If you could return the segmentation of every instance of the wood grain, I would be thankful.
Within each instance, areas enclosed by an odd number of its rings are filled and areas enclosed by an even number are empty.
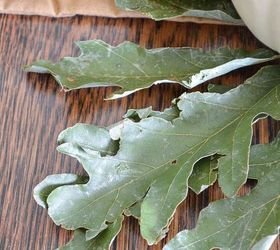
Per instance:
[[[114,45],[127,40],[135,42],[147,47],[178,46],[187,46],[209,48],[224,46],[235,48],[241,47],[252,49],[262,46],[245,27],[234,27],[185,23],[162,22],[156,23],[150,20],[134,19],[112,19],[88,17],[78,17],[58,19],[37,17],[2,15],[0,19],[0,171],[0,250],[30,250],[53,249],[65,243],[71,238],[72,234],[56,226],[47,215],[46,211],[36,205],[32,197],[32,191],[35,185],[50,174],[67,172],[82,173],[82,168],[75,160],[64,156],[56,152],[56,138],[60,131],[79,122],[101,125],[108,125],[120,120],[128,108],[139,108],[151,106],[155,109],[161,110],[169,105],[171,100],[185,91],[181,86],[164,84],[160,86],[155,86],[148,90],[144,90],[121,100],[111,101],[103,101],[104,96],[112,92],[112,88],[104,88],[76,91],[65,93],[61,92],[53,79],[46,75],[27,74],[20,70],[22,66],[40,58],[55,60],[62,56],[79,54],[74,45],[74,41],[92,39],[102,39]],[[171,225],[167,240],[174,236],[181,229],[194,227],[200,210],[212,201],[223,197],[219,189],[216,185],[198,196],[191,192],[186,201],[181,204]],[[138,222],[132,219],[127,219],[119,236],[113,245],[112,249],[125,250],[144,249],[160,249],[166,240],[156,246],[148,248],[140,236]],[[254,143],[271,141],[279,129],[278,124],[270,119],[259,123],[255,127]],[[257,71],[258,67],[251,67],[218,79],[212,82],[236,85]],[[280,249],[277,241],[272,249]],[[242,189],[240,193],[248,191],[247,186]]]

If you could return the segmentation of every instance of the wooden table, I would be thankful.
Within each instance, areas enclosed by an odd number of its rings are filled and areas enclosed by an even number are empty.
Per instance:
[[[56,226],[47,215],[47,212],[37,205],[32,196],[32,191],[35,185],[50,174],[67,172],[82,173],[81,168],[76,160],[64,156],[56,152],[56,138],[60,131],[79,122],[106,125],[119,121],[128,108],[140,108],[149,106],[161,110],[169,105],[171,100],[185,91],[182,87],[175,85],[162,84],[139,92],[121,100],[111,101],[104,101],[102,97],[112,92],[112,88],[104,88],[74,91],[67,93],[62,92],[50,76],[24,73],[20,67],[38,58],[55,60],[66,55],[79,55],[73,43],[78,40],[101,39],[114,45],[127,40],[132,41],[146,47],[177,46],[188,46],[208,48],[212,47],[227,46],[234,48],[241,47],[252,49],[262,46],[245,27],[234,27],[210,25],[187,24],[170,22],[162,22],[156,23],[150,20],[122,19],[115,20],[106,18],[80,17],[57,19],[41,17],[34,17],[3,15],[0,18],[0,169],[0,250],[29,250],[54,249],[68,241],[72,234]],[[178,208],[167,239],[171,238],[181,229],[194,227],[200,210],[206,206],[208,202],[223,197],[219,189],[216,185],[198,196],[191,192],[186,201]],[[127,219],[119,236],[111,248],[121,250],[148,249],[147,245],[140,237],[138,223],[132,219]],[[255,133],[254,142],[267,142],[273,138],[280,127],[276,123],[269,120],[258,123],[255,127]],[[213,81],[217,83],[238,84],[258,70],[252,67]],[[155,246],[149,249],[160,249],[165,241]],[[280,245],[276,243],[273,249],[280,249]],[[249,188],[244,188],[241,192],[245,192]]]

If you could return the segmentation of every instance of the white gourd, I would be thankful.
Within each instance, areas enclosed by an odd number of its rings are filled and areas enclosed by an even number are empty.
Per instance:
[[[244,22],[256,37],[265,44],[269,47],[276,51],[280,52],[280,0],[232,0],[239,14]]]

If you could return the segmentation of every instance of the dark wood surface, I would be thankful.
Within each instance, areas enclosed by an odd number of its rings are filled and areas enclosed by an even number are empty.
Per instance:
[[[20,67],[38,58],[56,60],[63,55],[79,55],[73,43],[78,40],[97,39],[102,39],[114,45],[127,40],[135,42],[147,47],[178,46],[187,46],[208,48],[227,46],[234,48],[241,47],[252,49],[262,46],[245,27],[236,27],[165,22],[156,23],[150,20],[122,19],[116,20],[103,18],[85,17],[78,17],[58,19],[42,17],[34,17],[3,15],[0,18],[0,203],[0,250],[30,250],[53,249],[65,243],[71,238],[72,234],[56,226],[47,215],[47,212],[37,205],[32,196],[33,187],[50,174],[67,172],[82,173],[81,168],[76,160],[64,156],[56,152],[56,138],[60,131],[79,122],[101,125],[108,125],[120,120],[128,108],[140,108],[149,106],[161,110],[169,105],[171,100],[185,91],[181,86],[165,84],[141,91],[122,100],[110,101],[103,101],[104,95],[112,92],[111,88],[104,88],[75,91],[67,93],[62,92],[51,77],[46,75],[25,74]],[[180,230],[194,227],[200,210],[212,201],[223,197],[219,189],[216,185],[198,196],[190,192],[187,200],[180,205],[170,228],[170,232],[167,239],[172,237]],[[138,223],[132,219],[128,219],[124,222],[123,229],[112,248],[120,250],[148,249],[144,241],[140,238]],[[269,120],[258,123],[255,127],[254,143],[267,142],[274,137],[279,128],[276,122]],[[237,85],[256,71],[258,67],[251,68],[217,79],[212,82]],[[149,249],[161,249],[163,242]],[[273,250],[280,249],[276,241]],[[245,187],[240,192],[245,193],[249,189]]]

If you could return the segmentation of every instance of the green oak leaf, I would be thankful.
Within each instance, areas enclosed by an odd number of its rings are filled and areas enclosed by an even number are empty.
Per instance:
[[[64,90],[68,90],[91,87],[110,86],[117,86],[121,88],[119,91],[114,93],[109,99],[119,98],[130,94],[136,91],[150,87],[151,85],[165,82],[172,83],[178,83],[186,87],[192,88],[206,81],[222,75],[239,68],[268,61],[273,60],[279,57],[269,50],[261,49],[251,52],[246,51],[242,49],[235,49],[222,48],[211,51],[204,51],[200,49],[186,48],[163,48],[147,50],[131,42],[126,42],[114,47],[100,40],[76,42],[81,50],[81,55],[78,57],[66,57],[57,63],[42,61],[35,62],[30,65],[25,67],[25,71],[29,72],[46,73],[51,73]]]
[[[146,0],[136,0],[115,0],[117,6],[122,9],[140,12],[156,20],[168,19],[180,16],[200,17],[201,18],[214,19],[226,22],[237,24],[242,24],[242,22],[230,0],[213,0],[209,1],[201,0]]]
[[[280,119],[280,69],[279,65],[264,68],[242,85],[224,94],[197,92],[183,95],[174,102],[181,111],[179,117],[169,121],[159,117],[148,117],[136,122],[130,119],[126,119],[118,125],[119,133],[113,132],[119,144],[118,151],[112,155],[102,155],[77,143],[77,138],[71,143],[71,136],[64,138],[68,130],[74,131],[80,131],[79,126],[68,129],[59,136],[60,145],[58,150],[79,160],[89,176],[89,182],[82,185],[69,185],[56,188],[49,196],[47,200],[49,214],[56,224],[72,230],[80,228],[86,228],[86,238],[90,240],[96,236],[113,222],[128,208],[137,202],[143,200],[141,207],[141,233],[150,245],[156,242],[164,236],[176,208],[186,197],[188,186],[188,179],[193,169],[193,165],[201,159],[216,154],[223,156],[218,159],[219,175],[219,183],[226,196],[232,196],[237,192],[241,185],[245,183],[248,175],[248,158],[252,135],[252,124],[259,114],[268,114],[276,119]],[[84,140],[92,141],[89,135]],[[110,131],[106,131],[106,135],[111,135]]]
[[[278,135],[278,139],[270,145],[257,145],[252,147],[250,158],[250,165],[249,178],[258,180],[257,186],[248,195],[217,201],[212,203],[201,212],[196,228],[192,230],[186,230],[179,233],[164,247],[164,250],[202,250],[206,250],[215,248],[231,250],[240,249],[240,250],[255,249],[269,249],[279,233],[280,221],[280,140],[280,135]]]
[[[85,234],[85,230],[79,229],[75,231],[74,235],[74,239],[64,246],[59,248],[59,250],[108,250],[110,247],[113,241],[120,231],[122,226],[123,216],[120,216],[119,218],[112,223],[108,225],[107,229],[106,229],[100,233],[97,237],[91,240],[86,241]]]
[[[114,153],[114,150],[111,149],[116,147],[109,139],[108,135],[103,128],[99,129],[88,125],[80,124],[63,132],[60,137],[65,137],[61,143],[71,139],[72,142],[78,146],[87,148],[100,153],[100,154],[104,154],[104,152]],[[109,249],[109,247],[121,228],[121,224],[117,221],[114,225],[110,225],[95,238],[86,242],[85,234],[85,230],[81,229],[76,229],[73,240],[63,247],[59,248],[60,250],[83,249],[93,250],[98,249]],[[50,193],[59,186],[85,184],[88,180],[88,176],[80,176],[72,174],[58,174],[54,175],[51,175],[47,177],[39,184],[34,188],[34,197],[37,203],[42,207],[47,208],[47,203],[46,201]],[[195,164],[193,173],[190,178],[190,182],[189,187],[194,190],[201,185],[206,186],[208,181],[205,177],[205,173],[212,170],[214,163],[217,164],[216,160],[209,157],[201,160]],[[137,118],[133,113],[146,114],[142,119],[153,116],[154,115],[171,121],[170,117],[176,118],[175,115],[180,116],[175,105],[173,107],[162,112],[158,112],[154,111],[150,108],[130,111],[127,112],[133,114],[131,117],[127,114],[125,115],[127,118]],[[139,201],[123,212],[127,216],[132,216],[137,219],[140,220],[142,201]],[[87,136],[92,139],[94,140],[87,140]],[[173,115],[166,115],[165,113]]]
[[[252,179],[258,179],[265,174],[265,172],[267,165],[274,164],[280,161],[280,153],[279,149],[280,139],[279,135],[279,139],[272,143],[277,145],[272,148],[265,145],[256,145],[251,148],[250,167],[249,175],[248,177]],[[85,236],[85,230],[79,229],[75,231],[75,239],[73,240],[65,246],[60,248],[60,250],[93,249],[108,249],[121,227],[121,225],[118,220],[117,223],[115,223],[100,233],[101,237],[96,238],[92,240],[86,241]],[[38,185],[34,188],[34,196],[37,203],[45,208],[46,200],[48,196],[53,190],[59,186],[75,184],[87,183],[88,178],[84,176],[79,176],[72,174],[60,174],[58,175],[50,175]],[[195,164],[193,172],[189,180],[189,187],[198,193],[202,191],[202,187],[211,184],[209,180],[212,178],[216,180],[217,174],[213,174],[213,172],[216,168],[218,156],[205,158]],[[141,205],[142,201],[136,203],[124,211],[126,216],[132,216],[140,221],[141,211]],[[209,174],[209,178],[206,178],[207,171]],[[255,157],[261,155],[263,157]],[[102,134],[106,137],[108,135]],[[266,164],[263,164],[264,160]]]

